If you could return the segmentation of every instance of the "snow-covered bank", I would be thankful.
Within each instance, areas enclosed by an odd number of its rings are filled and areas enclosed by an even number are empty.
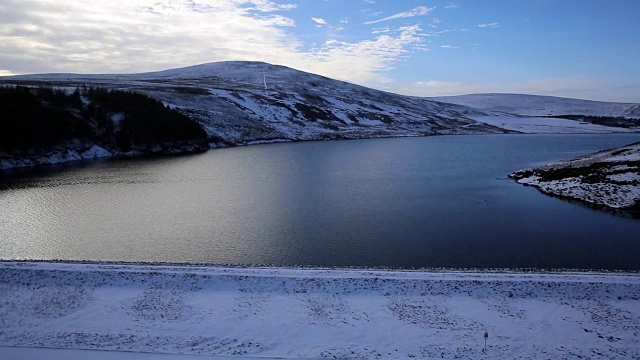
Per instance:
[[[640,203],[640,142],[623,147],[600,152],[582,157],[538,168],[521,170],[509,175],[519,183],[536,187],[543,193],[579,200],[594,204],[618,209],[625,208],[637,208]]]
[[[471,118],[481,123],[501,128],[512,131],[515,131],[527,134],[591,134],[624,133],[639,132],[640,128],[636,127],[628,128],[607,126],[566,119],[544,117],[522,116],[507,114],[495,114],[488,116],[471,116]]]
[[[23,347],[0,347],[0,355],[2,359],[19,360],[230,360],[237,359],[237,357],[231,356],[202,355],[186,354],[170,354],[148,353],[121,351],[83,350],[79,349],[59,349],[45,348]],[[270,358],[260,357],[256,358],[243,356],[241,360],[269,360],[278,358]]]
[[[111,152],[97,145],[85,145],[83,150],[70,147],[61,147],[46,153],[38,153],[34,151],[30,153],[20,154],[12,154],[0,153],[0,170],[5,169],[27,167],[41,165],[49,165],[102,158],[109,158],[115,156]]]
[[[48,263],[1,262],[0,270],[0,346],[40,347],[187,354],[238,355],[259,357],[393,359],[420,358],[584,358],[621,359],[640,358],[640,275],[634,274],[567,273],[544,274],[298,269]],[[485,329],[489,334],[486,353],[482,352]]]

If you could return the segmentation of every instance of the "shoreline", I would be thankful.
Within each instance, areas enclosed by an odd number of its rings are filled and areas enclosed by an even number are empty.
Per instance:
[[[260,145],[309,142],[340,141],[368,140],[379,139],[410,138],[436,137],[447,136],[465,136],[520,135],[524,136],[531,135],[615,135],[626,134],[631,135],[640,134],[640,128],[633,131],[619,131],[586,133],[578,131],[574,132],[542,132],[536,133],[507,130],[502,133],[480,133],[476,132],[460,133],[406,134],[372,135],[335,137],[322,137],[307,139],[294,139],[282,138],[266,140],[251,140],[243,142],[225,144],[210,142],[209,147],[205,149],[190,149],[182,151],[159,153],[140,152],[120,153],[111,153],[95,144],[89,144],[92,146],[85,146],[88,150],[79,151],[71,148],[59,148],[43,153],[39,156],[16,158],[12,155],[0,152],[0,171],[9,170],[30,169],[78,163],[89,163],[101,160],[114,160],[151,157],[169,157],[186,156],[203,153],[213,150]]]
[[[574,357],[623,359],[640,357],[640,275],[629,273],[508,273],[382,270],[232,267],[165,265],[88,264],[64,262],[0,261],[0,356],[4,347],[23,347],[94,350],[193,355],[289,358],[353,358],[370,359],[447,358],[476,359],[480,357],[533,359]],[[489,331],[487,353],[482,352],[482,333]]]
[[[565,199],[576,200],[594,206],[628,213],[633,217],[640,219],[640,143],[636,142],[617,148],[605,150],[588,155],[543,166],[521,170],[509,174],[510,177],[520,184],[537,188],[541,193]]]
[[[44,259],[0,259],[0,269],[7,264],[51,264],[72,265],[117,266],[164,267],[190,269],[195,268],[220,269],[230,270],[237,269],[299,271],[334,271],[357,272],[388,272],[411,273],[446,273],[457,274],[461,273],[482,274],[555,274],[563,275],[574,274],[591,274],[612,275],[617,274],[640,275],[640,269],[633,270],[623,269],[542,268],[458,268],[436,267],[410,268],[378,266],[333,266],[299,265],[254,264],[233,264],[197,262],[165,262],[143,261],[95,260]]]

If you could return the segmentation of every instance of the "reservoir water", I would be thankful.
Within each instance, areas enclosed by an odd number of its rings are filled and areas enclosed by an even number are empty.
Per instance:
[[[545,195],[506,178],[512,171],[640,141],[640,134],[609,135],[516,135],[450,136],[272,144],[214,150],[198,155],[164,158],[103,161],[26,170],[0,172],[0,259],[43,259],[212,263],[217,264],[251,264],[422,268],[427,267],[486,268],[530,268],[640,269],[640,221]]]

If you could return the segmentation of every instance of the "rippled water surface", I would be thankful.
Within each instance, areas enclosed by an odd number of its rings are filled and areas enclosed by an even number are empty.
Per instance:
[[[519,135],[453,136],[275,144],[214,150],[198,155],[156,159],[118,160],[0,173],[0,259],[47,259],[194,262],[229,264],[425,267],[506,267],[640,269],[640,221],[543,195],[506,178],[508,172],[639,141],[640,135]]]

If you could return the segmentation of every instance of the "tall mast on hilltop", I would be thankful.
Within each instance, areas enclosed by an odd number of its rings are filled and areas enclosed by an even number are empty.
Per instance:
[[[264,69],[263,70],[263,80],[265,91],[265,92],[268,96],[268,89],[266,81],[266,77]]]

